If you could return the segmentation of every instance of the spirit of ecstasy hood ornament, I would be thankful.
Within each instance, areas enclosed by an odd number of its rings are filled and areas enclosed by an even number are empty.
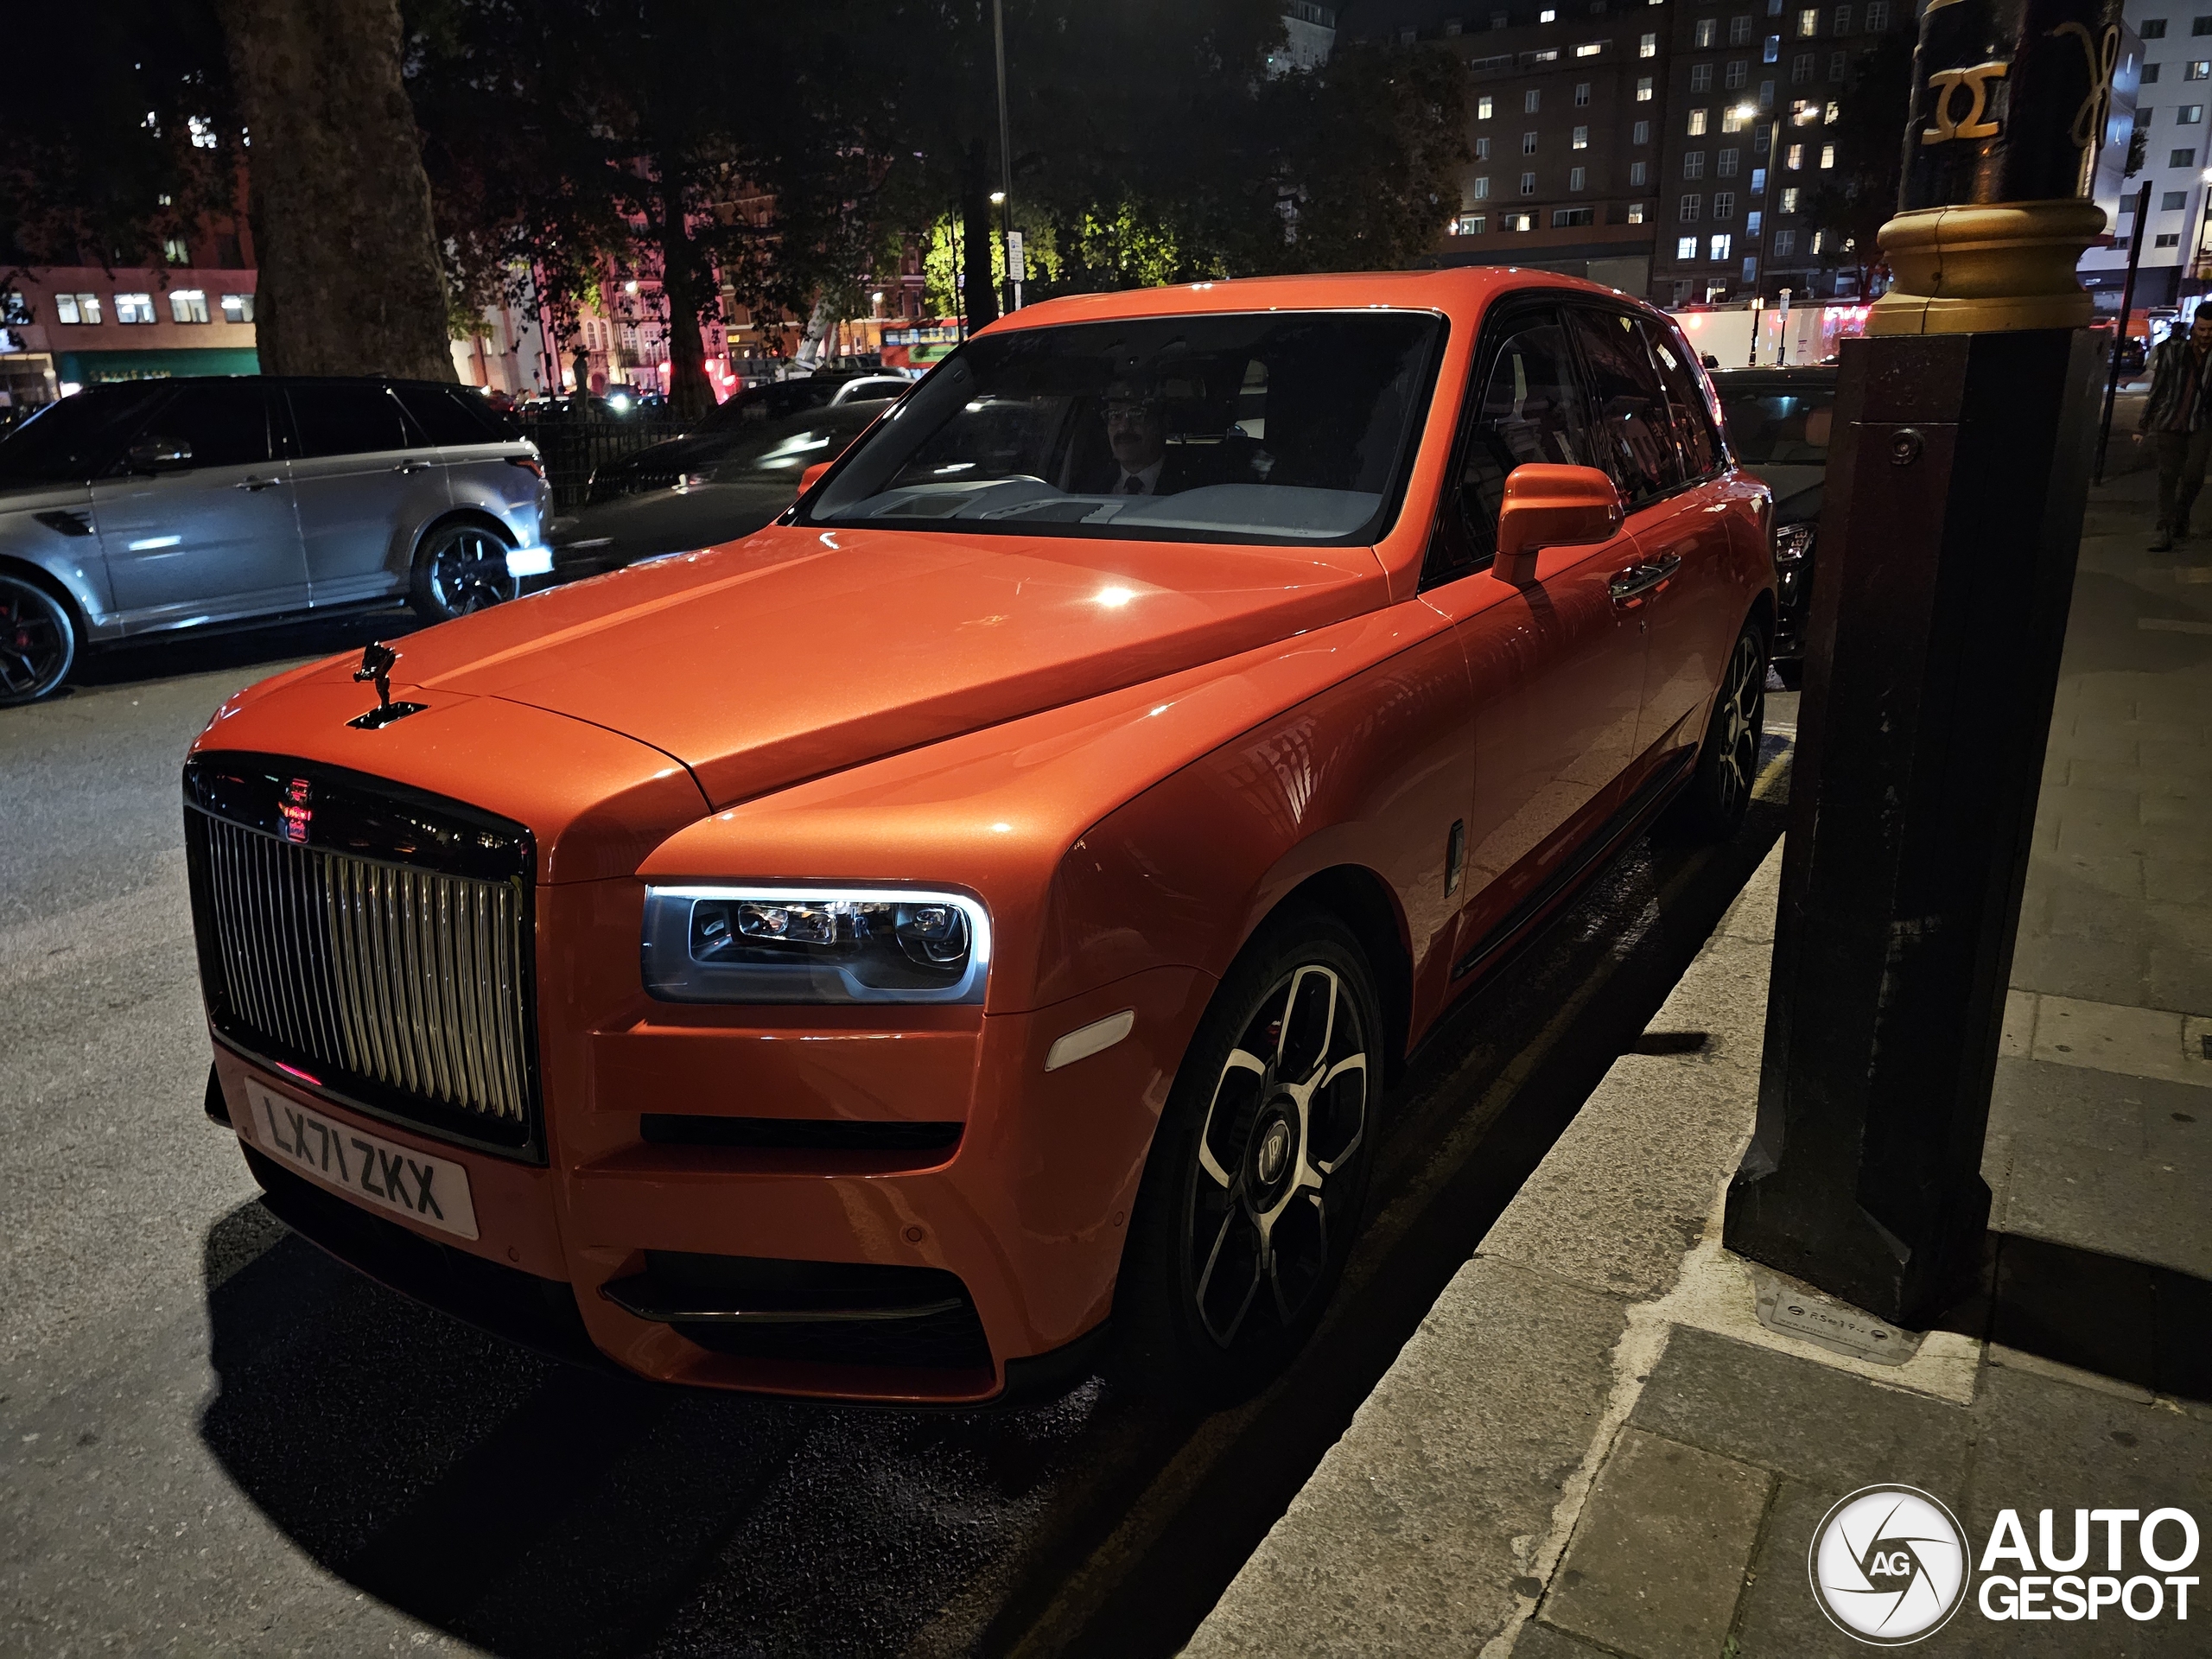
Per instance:
[[[372,731],[424,709],[427,705],[409,702],[392,702],[390,694],[390,676],[400,654],[383,642],[372,642],[364,649],[361,664],[352,677],[356,683],[373,682],[378,696],[378,706],[346,722],[352,728]]]

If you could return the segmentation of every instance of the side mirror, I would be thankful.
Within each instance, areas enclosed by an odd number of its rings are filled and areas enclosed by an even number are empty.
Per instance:
[[[801,475],[797,493],[801,498],[810,492],[834,463],[834,460],[816,462],[804,469]]]
[[[127,452],[128,465],[135,471],[154,473],[188,467],[192,464],[193,448],[188,441],[156,435],[144,438],[131,445]]]
[[[1506,480],[1498,525],[1496,575],[1517,586],[1534,580],[1535,554],[1546,546],[1599,543],[1611,538],[1619,531],[1624,514],[1618,492],[1610,477],[1596,467],[1530,462],[1516,468]]]

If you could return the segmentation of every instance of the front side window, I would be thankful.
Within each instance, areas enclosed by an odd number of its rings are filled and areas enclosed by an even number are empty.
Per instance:
[[[187,382],[177,387],[173,396],[152,412],[139,436],[182,443],[189,447],[188,465],[194,468],[263,465],[270,460],[267,404],[263,382],[257,378],[243,377]]]
[[[1362,543],[1380,537],[1394,518],[1424,416],[1445,324],[1426,312],[1358,311],[1160,317],[1022,329],[970,340],[942,364],[844,456],[804,509],[806,524],[1166,541]]]
[[[1573,308],[1568,314],[1588,376],[1601,464],[1611,474],[1632,507],[1650,500],[1683,482],[1666,394],[1636,320],[1626,315]]]
[[[1529,463],[1600,465],[1591,435],[1587,411],[1558,315],[1548,309],[1513,319],[1494,350],[1486,351],[1479,395],[1471,400],[1462,442],[1456,505],[1464,544],[1451,550],[1444,568],[1430,569],[1428,580],[1446,580],[1476,568],[1495,556],[1497,525],[1506,479],[1516,467]]]
[[[1722,399],[1728,431],[1740,461],[1754,466],[1775,464],[1824,465],[1828,458],[1835,391],[1827,387],[1791,387],[1786,390],[1749,388],[1732,392]]]

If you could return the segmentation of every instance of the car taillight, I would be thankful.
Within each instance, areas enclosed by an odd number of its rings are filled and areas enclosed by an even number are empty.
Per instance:
[[[535,456],[508,456],[508,463],[527,471],[542,480],[545,476],[545,470],[540,460]]]

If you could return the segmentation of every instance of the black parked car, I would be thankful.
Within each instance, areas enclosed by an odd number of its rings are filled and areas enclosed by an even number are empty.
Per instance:
[[[1774,496],[1773,558],[1777,575],[1777,621],[1771,660],[1778,677],[1792,690],[1802,684],[1803,644],[1838,376],[1835,366],[1726,369],[1710,372],[1723,406],[1730,442],[1741,463],[1770,486]]]
[[[556,582],[598,574],[645,559],[712,546],[760,530],[791,505],[805,468],[836,457],[889,405],[882,399],[850,402],[685,436],[663,443],[601,471],[590,503],[574,515],[555,519],[549,537]],[[622,480],[620,491],[603,483],[611,473]]]

